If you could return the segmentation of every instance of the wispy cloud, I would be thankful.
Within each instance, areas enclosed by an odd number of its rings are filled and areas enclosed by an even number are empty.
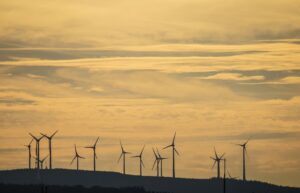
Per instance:
[[[236,73],[219,73],[211,76],[203,77],[200,79],[215,80],[235,80],[240,81],[257,80],[263,80],[265,79],[264,76],[243,76],[242,74]]]

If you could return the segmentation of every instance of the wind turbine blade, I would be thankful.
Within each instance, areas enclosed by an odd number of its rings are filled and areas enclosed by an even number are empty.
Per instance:
[[[32,139],[29,144],[28,146],[30,146],[32,144],[33,140],[34,139]]]
[[[40,138],[37,139],[40,140],[45,137],[43,136],[43,134]]]
[[[123,155],[123,153],[121,153],[119,158],[117,162],[118,164]]]
[[[124,152],[124,149],[121,141],[120,139],[120,144],[122,152]]]
[[[29,133],[29,134],[33,139],[37,140],[37,139],[33,134]]]
[[[141,156],[136,155],[138,156],[131,156],[131,158],[137,158]]]
[[[215,147],[214,148],[215,157],[218,158],[218,157]]]
[[[172,143],[171,145],[169,145],[163,148],[164,149],[171,147],[172,147]]]
[[[155,166],[155,165],[157,162],[156,158],[153,164],[152,169],[153,170]]]
[[[58,131],[57,129],[50,137],[51,138],[53,138],[55,136]]]
[[[75,155],[70,164],[71,166],[72,164],[76,158],[76,157]]]
[[[84,159],[86,158],[79,155],[77,156],[80,158]]]
[[[156,148],[156,151],[159,158],[161,158],[161,156],[158,150],[158,148]]]
[[[43,162],[48,158],[48,154],[44,159],[40,160]]]
[[[41,135],[45,137],[49,138],[51,138],[46,135],[46,134],[40,133]]]
[[[94,144],[94,148],[96,146],[99,140],[99,136]]]
[[[220,158],[221,160],[225,154],[224,152]]]
[[[78,155],[76,144],[74,145],[75,147],[75,154]]]
[[[230,179],[231,178],[232,178],[228,170],[227,173]]]
[[[155,158],[157,158],[157,154],[155,152],[154,148],[152,148],[153,152],[155,156]]]
[[[239,146],[243,146],[243,144],[239,144],[233,143],[233,145]]]
[[[141,151],[140,155],[142,155],[145,148],[145,145],[144,145]]]
[[[212,168],[213,169],[216,163],[216,160],[215,160],[213,165]]]
[[[145,168],[145,166],[143,160],[141,160],[141,163],[144,168]]]
[[[93,149],[95,147],[91,146],[87,146],[83,148],[89,148]]]
[[[175,132],[172,142],[173,146],[175,143],[176,132]]]
[[[179,153],[176,148],[174,149],[177,155],[179,156]]]

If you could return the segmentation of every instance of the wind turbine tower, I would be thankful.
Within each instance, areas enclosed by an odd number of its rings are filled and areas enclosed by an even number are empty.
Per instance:
[[[160,163],[160,176],[163,177],[163,160],[166,159],[168,158],[166,158],[161,156],[157,148],[157,153]]]
[[[176,131],[175,133],[171,144],[163,148],[164,149],[171,147],[172,149],[172,175],[174,179],[175,177],[175,152],[178,156],[179,154],[175,147],[175,143]]]
[[[245,156],[247,152],[246,147],[249,141],[249,138],[245,143],[241,144],[237,144],[237,145],[242,147],[243,164],[243,181],[246,181],[246,158]]]
[[[217,153],[215,147],[214,149],[215,157],[209,157],[214,160],[214,163],[212,167],[213,169],[216,163],[217,163],[217,178],[220,179],[220,163],[222,159],[225,154],[223,154],[223,155],[219,157]]]
[[[96,161],[97,157],[96,152],[96,146],[99,140],[99,137],[98,137],[95,142],[93,146],[88,146],[84,148],[89,148],[93,150],[93,168],[95,172],[96,170]]]
[[[45,169],[43,167],[44,162],[47,158],[49,156],[47,156],[41,160],[39,160],[41,165],[41,169]]]
[[[52,169],[52,139],[58,131],[59,130],[55,131],[51,136],[46,135],[41,133],[41,135],[47,138],[49,142],[49,169]]]
[[[153,165],[152,170],[154,169],[156,163],[157,176],[158,178],[159,174],[159,167],[160,161],[159,157],[153,148],[152,148],[155,158]]]
[[[40,160],[40,146],[39,148],[40,144],[40,140],[45,136],[42,136],[39,138],[36,137],[30,133],[28,134],[32,136],[32,137],[36,142],[36,156],[37,160]],[[37,169],[40,169],[40,162],[39,161],[35,162],[37,163]]]
[[[144,145],[139,155],[133,156],[131,157],[134,158],[139,158],[139,162],[140,176],[142,176],[142,168],[145,167],[142,159],[143,153],[145,146],[146,145]]]
[[[23,145],[28,148],[28,166],[30,170],[31,168],[31,145],[33,141],[33,138],[28,145]]]
[[[130,152],[126,152],[123,147],[122,143],[120,140],[121,151],[120,158],[119,156],[118,162],[118,164],[120,160],[123,156],[123,173],[125,176],[126,172],[126,154],[130,154]]]
[[[79,170],[79,159],[82,158],[80,159],[85,159],[85,158],[79,155],[77,151],[76,145],[74,145],[75,149],[75,153],[74,157],[71,162],[71,165],[76,158],[77,166],[77,170]]]

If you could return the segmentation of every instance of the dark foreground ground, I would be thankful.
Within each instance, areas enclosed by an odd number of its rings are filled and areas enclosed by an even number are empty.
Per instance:
[[[133,193],[156,192],[181,193],[222,193],[223,191],[224,183],[222,179],[193,179],[162,177],[147,176],[143,177],[131,175],[124,175],[114,172],[106,172],[100,171],[94,172],[90,171],[58,169],[48,170],[35,170],[21,169],[19,170],[14,170],[0,171],[0,183],[3,188],[11,188],[4,191],[0,189],[0,193],[10,193],[9,191],[16,193],[22,193],[23,189],[27,193],[41,192],[39,184],[45,184],[48,188],[48,192],[54,192],[59,193],[61,191],[65,193],[73,193],[78,192],[82,193],[99,192],[108,193],[112,192],[117,193],[129,192]],[[300,193],[300,188],[287,187],[256,181],[245,181],[229,179],[226,182],[226,193]],[[15,187],[21,190],[11,190]],[[29,185],[22,187],[17,185]],[[59,189],[54,191],[54,187]],[[37,188],[33,190],[29,188]]]
[[[151,193],[146,191],[142,188],[137,187],[125,188],[117,188],[97,187],[92,187],[88,188],[83,186],[62,186],[52,185],[48,186],[42,185],[26,185],[6,184],[0,184],[0,192],[3,193]],[[155,192],[150,192],[153,193]]]

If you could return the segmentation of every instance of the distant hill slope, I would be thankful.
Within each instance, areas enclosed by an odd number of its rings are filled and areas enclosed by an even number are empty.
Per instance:
[[[142,177],[130,175],[124,175],[114,172],[103,172],[81,171],[61,169],[47,170],[39,170],[41,171],[24,169],[22,170],[14,170],[0,171],[0,183],[7,184],[38,184],[42,183],[48,185],[64,185],[73,186],[80,185],[88,187],[96,186],[121,188],[122,187],[142,187],[147,191],[178,193],[221,193],[223,189],[223,180],[211,179],[191,179],[177,178],[175,179],[167,177],[152,177],[148,176]],[[300,188],[283,187],[255,181],[249,181],[245,182],[238,180],[227,180],[226,187],[227,193],[300,193]]]

